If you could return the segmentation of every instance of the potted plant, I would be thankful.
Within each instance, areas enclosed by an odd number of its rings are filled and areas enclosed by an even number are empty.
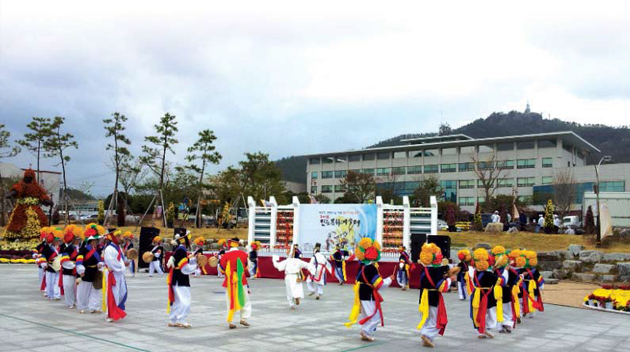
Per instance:
[[[175,208],[173,203],[171,201],[168,206],[166,211],[166,215],[167,227],[169,228],[173,228],[174,221],[175,217]]]

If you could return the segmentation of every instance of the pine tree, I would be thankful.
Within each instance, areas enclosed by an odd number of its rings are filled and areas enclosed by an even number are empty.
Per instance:
[[[554,207],[553,203],[551,199],[549,199],[545,208],[544,225],[545,230],[549,232],[553,230],[554,226],[554,221],[553,217],[554,211]]]

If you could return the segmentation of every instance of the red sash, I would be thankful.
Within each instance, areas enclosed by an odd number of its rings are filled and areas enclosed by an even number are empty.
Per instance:
[[[41,270],[44,270],[44,273],[42,281],[40,288],[41,291],[45,291],[46,287],[46,279],[45,270],[43,269]]]
[[[429,276],[428,268],[424,266],[425,276],[433,287],[438,290],[439,297],[436,321],[436,326],[439,330],[439,334],[442,335],[444,334],[446,326],[448,322],[448,319],[442,294],[436,286],[430,275]]]
[[[488,289],[484,295],[482,289],[481,293],[482,295],[480,305],[476,319],[477,324],[479,333],[485,333],[486,329],[486,317],[488,301],[488,297],[492,290],[493,289]],[[474,278],[477,285],[477,289],[481,289],[481,285],[478,279],[478,277],[475,272]]]
[[[112,288],[115,284],[116,286],[116,282],[113,272],[109,271],[107,282],[107,303],[108,317],[116,321],[120,319],[125,318],[127,314],[124,310],[117,306],[113,292]]]
[[[542,295],[539,293],[535,300],[534,297],[530,297],[528,289],[524,289],[525,280],[523,280],[522,289],[522,308],[524,314],[530,313],[529,308],[529,300],[532,300],[532,306],[539,311],[544,312],[544,307],[542,299]],[[528,284],[528,288],[532,283],[536,285],[536,289],[538,289],[538,283],[534,277],[534,276],[530,269],[526,269],[528,274],[531,279]]]
[[[373,314],[360,320],[359,324],[363,325],[363,324],[371,319],[375,316],[377,312],[380,314],[381,326],[384,326],[383,314],[382,309],[380,304],[383,300],[378,291],[378,290],[382,284],[378,287],[374,287],[365,277],[364,272],[365,267],[363,267],[361,271],[362,277],[366,284],[372,288],[374,297],[375,305],[375,310]]]

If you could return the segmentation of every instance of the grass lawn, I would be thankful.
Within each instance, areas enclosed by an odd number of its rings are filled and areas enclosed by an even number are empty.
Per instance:
[[[570,244],[575,244],[582,245],[588,249],[596,249],[594,241],[590,240],[588,236],[576,235],[565,235],[563,234],[551,235],[523,232],[512,234],[503,233],[501,234],[492,234],[481,232],[466,232],[452,233],[439,231],[439,234],[451,236],[451,245],[454,247],[473,247],[478,243],[488,243],[492,246],[499,245],[503,245],[507,249],[524,248],[537,251],[566,250]],[[604,248],[598,249],[606,252],[630,252],[630,243],[616,243]]]

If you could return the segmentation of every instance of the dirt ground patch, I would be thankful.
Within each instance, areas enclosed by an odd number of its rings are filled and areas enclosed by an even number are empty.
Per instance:
[[[592,293],[595,289],[600,288],[600,285],[587,283],[582,283],[567,281],[562,281],[557,284],[552,285],[546,284],[543,292],[543,302],[546,303],[582,308],[584,297]]]

